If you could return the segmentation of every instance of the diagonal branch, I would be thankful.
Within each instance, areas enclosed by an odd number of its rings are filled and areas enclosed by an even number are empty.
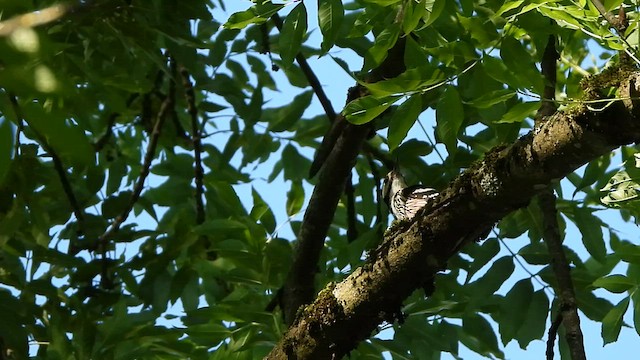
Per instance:
[[[528,204],[533,197],[552,182],[567,175],[584,164],[622,145],[640,141],[640,101],[636,100],[640,92],[640,73],[620,73],[620,96],[624,101],[614,101],[608,108],[595,112],[582,105],[577,105],[566,112],[556,112],[541,127],[519,139],[508,147],[498,147],[492,150],[443,190],[435,203],[421,211],[413,222],[405,222],[388,230],[381,244],[361,268],[356,269],[342,282],[328,286],[320,292],[314,303],[304,308],[299,317],[266,359],[324,359],[341,358],[369,336],[388,314],[397,313],[403,300],[437,272],[455,252],[456,245],[462,237],[468,242],[491,228],[493,224],[511,212]]]
[[[328,97],[324,91],[319,80],[311,68],[302,52],[298,52],[295,58],[307,80],[318,98],[328,118],[332,123],[336,118],[336,113]],[[280,32],[282,30],[283,22],[279,15],[276,12],[272,17],[273,22]]]
[[[286,324],[291,324],[294,320],[299,307],[312,301],[315,294],[314,280],[320,255],[328,229],[332,221],[339,200],[345,187],[346,182],[362,146],[371,130],[372,123],[361,125],[355,125],[349,124],[342,114],[334,120],[334,125],[339,124],[342,129],[324,164],[323,171],[320,172],[318,183],[313,192],[297,237],[298,241],[294,252],[292,265],[284,285],[280,302],[282,306]],[[389,50],[389,55],[379,68],[372,71],[368,78],[368,82],[375,82],[387,78],[395,77],[404,71],[404,53],[405,43],[404,39],[400,39],[393,48]],[[366,89],[358,84],[349,94],[349,101],[367,94]]]
[[[35,135],[38,141],[46,152],[51,156],[54,168],[60,180],[64,192],[68,200],[74,214],[78,222],[78,226],[82,234],[86,234],[84,226],[85,218],[83,208],[78,201],[73,190],[66,171],[61,159],[52,147],[48,143],[45,136],[32,126],[28,127]],[[18,122],[18,131],[22,130],[22,125],[24,121],[28,126],[29,123],[22,113],[15,94],[7,93]],[[17,147],[15,150],[17,156]]]
[[[167,116],[174,106],[176,88],[175,84],[176,66],[174,60],[170,59],[172,78],[169,82],[169,93],[165,98],[161,105],[156,121],[151,134],[144,158],[140,174],[134,186],[134,190],[130,199],[124,210],[115,218],[113,222],[104,234],[100,236],[98,243],[103,245],[118,231],[120,227],[128,217],[135,204],[138,200],[144,187],[144,183],[150,171],[151,164],[154,158],[162,127]]]

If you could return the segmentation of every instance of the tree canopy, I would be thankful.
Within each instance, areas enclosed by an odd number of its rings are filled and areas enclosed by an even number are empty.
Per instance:
[[[487,358],[506,358],[505,346],[514,340],[524,350],[533,340],[545,340],[551,358],[556,344],[562,359],[586,359],[584,341],[614,343],[625,326],[640,332],[640,243],[637,235],[619,232],[618,224],[638,224],[640,184],[640,95],[638,4],[628,0],[458,0],[324,0],[312,1],[138,0],[3,0],[0,31],[0,358],[103,359],[163,358],[222,359],[380,359],[439,359],[444,352],[458,358],[462,347]],[[441,194],[411,221],[391,222],[380,193],[383,176],[398,164],[410,182],[437,187]],[[580,320],[600,323],[602,339],[583,339]],[[324,90],[340,76],[351,80],[339,93]],[[322,64],[329,64],[342,73],[327,72]],[[518,237],[526,245],[512,247]]]

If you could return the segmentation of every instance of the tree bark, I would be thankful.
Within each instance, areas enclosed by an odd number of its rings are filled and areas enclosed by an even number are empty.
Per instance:
[[[464,244],[485,233],[499,220],[512,211],[527,205],[532,197],[548,186],[552,181],[562,178],[584,164],[620,146],[640,140],[640,101],[636,100],[639,94],[640,74],[619,71],[617,83],[621,100],[614,101],[602,110],[590,110],[584,105],[578,104],[564,112],[557,112],[533,132],[522,137],[510,146],[493,149],[449,185],[431,206],[424,208],[412,222],[404,222],[387,230],[382,243],[364,264],[339,284],[329,284],[318,296],[313,304],[307,306],[267,358],[272,359],[339,359],[356,347],[359,342],[369,337],[378,324],[399,313],[402,301],[442,268],[448,259]],[[611,79],[617,69],[612,69],[606,77],[593,79],[584,86],[587,99],[600,98],[598,88],[612,86]]]

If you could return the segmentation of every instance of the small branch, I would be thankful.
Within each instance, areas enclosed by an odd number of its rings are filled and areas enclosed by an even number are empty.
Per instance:
[[[592,4],[595,6],[598,11],[614,29],[618,30],[618,22],[616,18],[610,13],[608,12],[600,0],[591,0]]]
[[[558,288],[555,293],[559,295],[560,307],[560,313],[565,329],[565,337],[569,346],[572,360],[582,360],[586,359],[586,354],[584,349],[583,336],[580,326],[580,320],[578,315],[575,294],[570,271],[570,267],[563,249],[562,240],[558,226],[557,219],[556,198],[553,194],[551,188],[537,196],[543,214],[544,240],[547,245],[551,259],[551,265],[558,283]]]
[[[85,216],[84,215],[83,209],[80,205],[74,193],[66,171],[61,159],[52,147],[48,143],[45,136],[42,135],[37,129],[30,125],[27,119],[23,116],[15,94],[7,93],[18,122],[19,124],[26,123],[29,127],[30,131],[34,133],[37,140],[46,152],[51,156],[55,171],[58,175],[60,181],[64,192],[67,198],[78,223],[79,230],[83,235],[86,234],[84,227]],[[22,129],[21,124],[17,128]]]
[[[115,112],[110,114],[107,123],[107,127],[105,132],[94,144],[94,150],[97,152],[101,151],[108,142],[113,133],[113,127],[117,119],[120,115],[120,113]],[[139,95],[138,93],[132,93],[127,100],[126,105],[128,108]]]
[[[295,58],[301,69],[319,100],[329,120],[333,122],[336,118],[336,113],[329,99],[323,89],[317,77],[309,65],[304,55],[299,51]],[[279,15],[276,12],[272,17],[273,22],[280,32],[282,30],[283,22]]]
[[[195,95],[188,71],[180,64],[179,69],[182,79],[182,84],[184,88],[188,112],[191,118],[192,132],[191,139],[194,149],[194,158],[195,162],[194,167],[194,175],[196,190],[195,201],[196,199],[196,224],[202,224],[205,219],[205,212],[203,199],[204,189],[203,179],[204,173],[201,156],[202,152],[201,133],[198,122],[198,111],[195,102]]]
[[[169,94],[165,98],[160,108],[146,151],[140,174],[134,186],[134,190],[130,200],[126,207],[121,214],[116,217],[113,222],[104,234],[100,236],[99,243],[103,244],[115,234],[122,224],[128,217],[135,204],[138,200],[144,187],[144,183],[149,173],[151,164],[155,156],[156,149],[160,135],[162,126],[167,116],[173,107],[175,102],[175,76],[169,81]],[[172,74],[176,74],[176,66],[174,61],[170,58],[170,65]]]
[[[640,59],[637,58],[634,52],[629,49],[633,48],[629,42],[625,39],[625,32],[629,25],[624,9],[623,4],[620,5],[618,18],[608,12],[600,0],[591,0],[593,4],[599,12],[616,32],[621,41],[626,45],[620,52],[620,58],[621,62],[625,62],[631,59],[637,64],[640,64]]]
[[[358,236],[358,232],[356,226],[356,215],[355,202],[353,181],[353,177],[354,176],[350,175],[346,183],[345,188],[345,192],[347,207],[347,236],[348,242],[354,241]]]
[[[551,325],[548,332],[548,337],[546,351],[546,356],[547,360],[553,360],[554,356],[554,348],[555,340],[557,336],[558,329],[562,322],[562,315],[560,311],[554,320]]]

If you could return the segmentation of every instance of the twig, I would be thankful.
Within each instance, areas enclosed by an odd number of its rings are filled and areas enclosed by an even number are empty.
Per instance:
[[[336,118],[336,113],[329,99],[323,89],[317,77],[309,65],[304,55],[299,51],[295,58],[304,74],[319,100],[328,118],[333,122]],[[271,17],[276,27],[281,31],[283,24],[282,20],[279,15],[276,13]]]
[[[48,143],[45,136],[42,135],[37,129],[30,125],[28,120],[23,116],[15,94],[7,93],[18,122],[19,124],[26,123],[31,131],[34,133],[38,141],[46,152],[51,156],[55,171],[57,173],[65,194],[71,206],[73,212],[77,220],[80,233],[86,234],[84,227],[85,216],[83,210],[78,201],[73,191],[72,187],[68,178],[67,173],[61,159],[52,147]],[[19,129],[23,126],[19,125]]]
[[[584,349],[583,336],[580,326],[580,320],[578,315],[575,295],[569,265],[563,247],[557,221],[556,199],[550,188],[539,195],[538,199],[543,214],[544,234],[543,238],[548,247],[551,258],[551,263],[558,285],[556,292],[559,296],[560,306],[560,312],[565,330],[565,337],[569,346],[572,360],[586,360],[586,354]]]
[[[128,217],[133,207],[138,200],[144,187],[144,183],[149,173],[151,164],[155,156],[156,149],[160,135],[162,126],[168,114],[174,106],[175,100],[175,76],[169,81],[169,94],[165,98],[158,113],[156,122],[153,129],[146,151],[140,174],[134,186],[134,190],[129,202],[121,214],[117,216],[104,234],[100,236],[99,243],[106,243],[107,240],[110,239]],[[176,66],[174,61],[170,57],[170,65],[172,74],[175,74]]]
[[[598,11],[617,32],[618,29],[618,22],[616,18],[610,13],[608,12],[600,0],[591,0],[592,4],[595,6]]]
[[[554,348],[555,340],[557,336],[558,330],[562,322],[562,314],[563,313],[559,312],[554,320],[551,325],[548,332],[548,337],[546,351],[546,356],[547,360],[553,360],[554,356]]]
[[[107,127],[105,132],[94,144],[94,150],[97,152],[101,151],[107,143],[113,133],[113,127],[117,118],[122,114],[115,112],[110,114],[107,123]],[[128,108],[139,95],[138,93],[132,93],[127,100],[126,105]]]
[[[509,252],[512,257],[516,262],[530,277],[530,278],[535,280],[539,284],[540,284],[545,291],[548,291],[549,286],[542,281],[539,276],[531,272],[525,265],[520,258],[508,245],[495,229],[491,229],[494,235],[505,249]],[[555,294],[551,293],[550,295],[552,296]]]
[[[345,185],[345,193],[347,205],[347,238],[348,242],[354,241],[358,236],[358,232],[356,226],[356,215],[355,202],[353,181],[353,177],[351,174]]]
[[[184,88],[188,112],[191,118],[192,132],[191,139],[194,149],[194,158],[195,162],[194,167],[194,175],[196,190],[195,201],[196,199],[196,224],[202,224],[205,219],[205,212],[203,200],[204,188],[203,179],[204,173],[201,156],[202,151],[201,136],[201,131],[198,122],[198,111],[195,102],[195,95],[193,86],[190,80],[190,76],[186,68],[181,65],[178,67],[182,78],[182,84]]]
[[[600,0],[591,0],[593,4],[599,12],[606,20],[616,32],[621,41],[626,45],[620,53],[622,61],[625,55],[629,58],[633,60],[636,64],[640,64],[640,61],[633,52],[628,49],[632,48],[631,44],[626,40],[625,36],[625,32],[628,27],[628,20],[624,11],[623,5],[620,5],[619,11],[619,15],[617,19],[610,13],[606,9]]]

